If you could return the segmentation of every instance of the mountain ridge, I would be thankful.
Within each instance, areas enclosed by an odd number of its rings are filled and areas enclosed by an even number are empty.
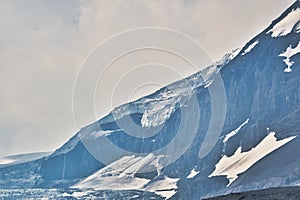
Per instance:
[[[248,190],[253,190],[277,186],[288,186],[300,183],[300,172],[297,167],[299,162],[295,157],[298,151],[300,141],[299,136],[271,152],[239,174],[236,180],[229,185],[230,179],[224,175],[218,174],[211,176],[219,163],[226,157],[236,158],[236,151],[240,148],[242,153],[250,153],[264,141],[273,132],[275,143],[287,138],[300,135],[300,109],[300,83],[299,79],[300,69],[300,52],[290,58],[293,63],[290,71],[286,73],[286,62],[279,55],[287,51],[288,47],[295,47],[299,42],[298,26],[300,22],[300,16],[288,34],[281,36],[273,37],[271,31],[276,24],[281,22],[291,13],[300,8],[300,1],[298,0],[259,34],[252,39],[240,50],[226,55],[222,62],[218,62],[213,65],[182,80],[177,81],[149,95],[132,102],[119,106],[109,114],[95,122],[83,128],[67,142],[50,155],[34,161],[6,167],[0,169],[0,188],[66,188],[80,186],[80,190],[103,188],[113,182],[117,183],[126,184],[128,191],[136,189],[155,193],[171,199],[196,199]],[[204,143],[211,119],[214,113],[211,109],[213,104],[210,91],[218,74],[220,74],[225,88],[227,101],[224,125],[216,144],[206,156],[199,158],[199,153]],[[180,124],[198,128],[188,148],[176,159],[167,165],[161,165],[165,155],[155,153],[172,142],[180,130]],[[191,119],[181,119],[185,112],[189,112],[190,107],[193,97],[198,103],[200,120],[196,122]],[[138,154],[119,157],[105,150],[100,144],[105,144],[108,140],[114,145],[125,151]],[[236,163],[231,163],[227,168],[221,169],[225,172],[237,168]],[[99,152],[110,161],[106,163],[97,157]],[[135,138],[137,131],[150,137],[144,138]],[[274,166],[285,167],[283,160],[288,163],[285,170],[278,169]],[[162,185],[168,185],[161,192],[158,188]],[[171,155],[176,154],[176,148],[173,152],[167,152]],[[135,122],[128,126],[126,122]],[[138,152],[145,156],[139,157]],[[187,130],[186,137],[190,136]],[[89,149],[91,144],[94,149]],[[88,182],[94,184],[83,184]]]

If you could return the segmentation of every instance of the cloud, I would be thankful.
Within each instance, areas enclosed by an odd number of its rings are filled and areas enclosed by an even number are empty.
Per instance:
[[[63,1],[0,1],[0,81],[0,155],[10,154],[23,152],[53,150],[74,134],[76,130],[73,124],[71,103],[73,82],[78,68],[91,49],[97,44],[113,34],[132,28],[151,26],[156,26],[169,28],[184,32],[194,38],[206,48],[210,55],[215,60],[232,49],[239,47],[264,28],[288,6],[294,1],[266,0],[256,0],[244,2],[237,0],[207,0],[196,1],[172,0],[160,1],[156,0],[146,1],[134,0],[130,1],[116,0],[111,1],[97,0],[83,1],[79,0]],[[111,109],[110,104],[98,105],[106,111]],[[116,70],[111,74],[117,74]],[[166,82],[172,80],[167,78]]]
[[[101,39],[108,37],[112,34],[128,29],[147,26],[158,26],[165,27],[181,31],[195,38],[205,46],[215,60],[223,56],[224,53],[241,46],[261,31],[286,8],[293,3],[293,0],[286,1],[272,0],[256,0],[247,2],[243,2],[238,0],[230,0],[226,1],[218,0],[205,1],[205,0],[196,1],[178,0],[174,1],[170,0],[162,1],[157,0],[147,1],[142,1],[134,0],[129,4],[125,1],[116,0],[112,1],[103,1],[85,1],[80,8],[81,14],[80,23],[80,27],[83,31],[97,42]]]
[[[0,24],[2,30],[0,34],[1,51],[0,68],[1,85],[0,86],[0,110],[1,126],[0,139],[1,143],[0,148],[0,155],[27,151],[44,150],[54,149],[57,145],[62,144],[66,137],[58,135],[66,131],[65,135],[70,135],[72,131],[72,120],[70,117],[70,98],[72,83],[78,63],[82,58],[77,58],[78,52],[71,51],[76,43],[76,39],[77,26],[74,22],[79,15],[76,5],[73,5],[75,10],[71,10],[72,5],[66,3],[64,9],[60,4],[56,4],[49,1],[32,1],[27,3],[20,1],[1,1],[0,11],[1,15]],[[7,142],[11,142],[11,148],[6,148],[3,144]]]

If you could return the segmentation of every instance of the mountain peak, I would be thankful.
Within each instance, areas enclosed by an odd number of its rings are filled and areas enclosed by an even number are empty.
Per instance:
[[[300,1],[298,0],[292,5],[292,6],[287,9],[287,11],[282,14],[278,19],[274,21],[268,29],[267,34],[271,34],[272,38],[280,37],[285,36],[293,32],[299,33],[300,31]]]

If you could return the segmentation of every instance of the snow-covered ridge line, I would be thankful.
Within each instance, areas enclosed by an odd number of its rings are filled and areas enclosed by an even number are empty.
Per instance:
[[[226,54],[223,58],[212,65],[204,69],[199,72],[188,77],[182,80],[176,82],[167,86],[165,91],[161,92],[154,100],[153,104],[150,104],[144,112],[141,121],[142,126],[147,128],[161,125],[167,121],[171,116],[172,113],[177,109],[176,107],[179,103],[179,107],[181,107],[191,98],[193,94],[195,89],[202,86],[205,88],[209,87],[213,81],[213,75],[219,72],[221,67],[229,62],[236,57],[239,53],[241,49],[235,49],[230,53]]]
[[[251,51],[259,42],[257,39],[255,42],[254,41],[251,45],[250,44],[246,50],[243,50],[245,51],[241,54],[244,55],[245,55]]]
[[[273,38],[278,37],[285,36],[291,33],[293,30],[295,26],[300,20],[300,8],[296,8],[298,9],[295,9],[291,12],[283,19],[281,21],[274,25],[272,29],[267,32],[267,34],[271,33],[271,35]],[[297,26],[295,29],[296,33],[298,30]]]
[[[227,64],[236,57],[239,53],[241,49],[236,49],[231,52],[226,54],[223,58],[211,65],[194,74],[189,76],[186,78],[175,82],[147,96],[141,98],[133,102],[128,103],[120,106],[114,109],[111,113],[100,120],[100,124],[103,124],[115,121],[127,115],[134,113],[142,113],[143,115],[141,121],[142,126],[147,128],[152,127],[158,126],[164,123],[178,107],[183,106],[186,101],[191,98],[195,89],[202,86],[205,87],[209,87],[215,74],[218,73],[221,67]]]

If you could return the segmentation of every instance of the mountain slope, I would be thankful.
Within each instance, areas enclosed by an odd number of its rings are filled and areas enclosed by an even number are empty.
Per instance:
[[[0,188],[28,188],[37,187],[76,188],[80,190],[98,189],[113,190],[138,190],[152,192],[170,199],[196,199],[241,191],[300,184],[298,151],[300,147],[298,136],[300,132],[300,45],[300,1],[297,1],[289,8],[265,30],[250,41],[240,50],[226,55],[222,61],[216,63],[202,71],[169,85],[150,95],[116,108],[107,116],[80,130],[75,136],[49,156],[30,162],[0,168]],[[243,170],[236,170],[238,165],[244,165]],[[227,176],[234,170],[234,176]],[[219,84],[221,79],[224,90]],[[268,144],[274,144],[269,149]],[[252,159],[250,163],[246,156]],[[227,99],[223,99],[222,92]],[[223,109],[225,115],[222,119]],[[220,171],[218,166],[223,166]]]
[[[298,187],[285,187],[281,188],[274,188],[262,190],[245,192],[241,193],[236,193],[223,196],[215,197],[207,199],[208,200],[241,200],[239,199],[248,200],[271,200],[275,199],[280,200],[288,200],[286,199],[293,200],[300,199],[300,194],[299,196],[300,188]]]

